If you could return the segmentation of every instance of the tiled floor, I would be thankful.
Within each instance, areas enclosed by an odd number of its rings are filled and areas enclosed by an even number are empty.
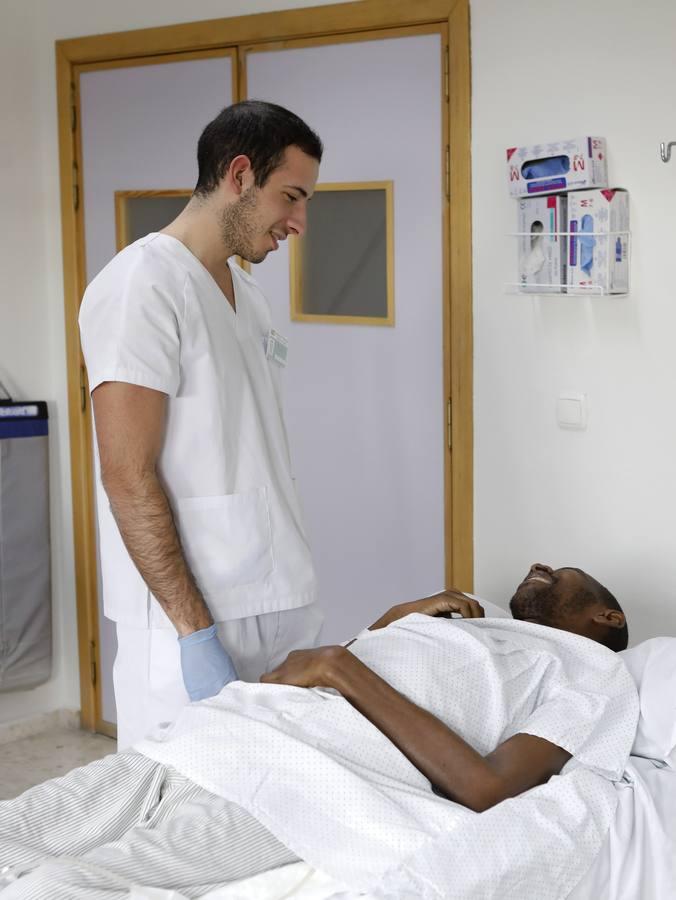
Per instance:
[[[116,742],[104,736],[67,728],[54,728],[45,732],[6,743],[0,745],[0,800],[12,798],[32,786],[45,780],[62,775],[74,768],[116,751]]]

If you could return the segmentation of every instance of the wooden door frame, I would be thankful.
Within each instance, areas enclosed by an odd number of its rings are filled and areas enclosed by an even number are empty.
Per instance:
[[[123,65],[131,59],[148,63],[165,61],[168,55],[233,50],[237,63],[233,81],[238,96],[242,97],[244,56],[236,49],[245,45],[444,23],[448,26],[448,63],[445,83],[446,200],[444,217],[444,409],[439,411],[447,423],[448,441],[445,456],[445,521],[446,583],[470,592],[473,584],[473,383],[471,245],[471,114],[469,0],[362,0],[355,2],[180,24],[56,41],[56,61],[67,374],[82,727],[95,730],[101,714],[93,676],[99,664],[96,550],[91,412],[77,323],[80,302],[85,288],[84,225],[80,183],[82,164],[79,122],[78,73],[83,70]]]

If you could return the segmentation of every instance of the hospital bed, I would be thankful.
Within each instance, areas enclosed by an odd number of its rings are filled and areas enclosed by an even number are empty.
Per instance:
[[[623,652],[624,660],[638,687],[641,712],[637,734],[623,781],[616,785],[618,804],[613,824],[602,848],[591,867],[567,899],[576,900],[676,900],[676,638],[655,638]],[[303,863],[296,863],[256,876],[209,893],[204,900],[356,900],[359,895],[350,892],[335,880]],[[488,615],[507,616],[500,608],[480,600]],[[138,892],[131,897],[145,900],[146,894]],[[454,896],[451,888],[446,896]]]
[[[466,817],[451,839],[445,824],[412,854],[425,882],[431,870],[439,864],[432,891],[399,890],[399,864],[394,865],[396,890],[385,890],[390,869],[368,885],[373,894],[359,894],[339,883],[350,854],[331,870],[333,878],[301,861],[210,892],[206,900],[357,900],[421,900],[421,896],[436,900],[527,900],[663,900],[676,899],[676,638],[656,638],[624,652],[623,659],[637,686],[641,716],[623,779],[615,784],[581,765],[482,814]],[[129,891],[129,900],[186,900],[178,891],[136,886]],[[560,850],[575,859],[564,892],[553,873],[555,854]],[[585,837],[594,832],[594,817],[598,812],[604,829],[596,828],[596,840],[590,843]],[[488,615],[508,616],[500,609],[482,601]],[[465,889],[458,884],[460,860],[465,870]],[[628,678],[613,660],[614,677]],[[524,891],[524,883],[540,885],[544,890]],[[587,847],[586,863],[580,864],[580,849]]]

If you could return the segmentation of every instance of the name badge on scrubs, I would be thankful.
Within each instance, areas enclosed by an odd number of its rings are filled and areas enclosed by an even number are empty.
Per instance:
[[[288,352],[288,340],[273,329],[271,329],[265,340],[266,357],[275,362],[282,367],[286,367]]]

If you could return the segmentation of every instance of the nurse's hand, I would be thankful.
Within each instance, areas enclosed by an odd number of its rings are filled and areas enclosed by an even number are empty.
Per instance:
[[[229,682],[237,680],[238,676],[230,657],[218,638],[215,625],[199,630],[179,639],[181,666],[184,684],[192,702],[216,695]]]
[[[282,684],[308,688],[315,687],[332,687],[334,673],[350,659],[355,659],[343,646],[327,646],[306,650],[297,650],[291,652],[283,663],[270,672],[261,676],[260,681],[264,683]]]
[[[392,608],[372,625],[368,630],[376,630],[385,627],[395,621],[413,613],[451,618],[454,613],[464,618],[484,618],[484,609],[477,601],[454,589],[450,589],[436,595],[416,601],[400,604]]]

